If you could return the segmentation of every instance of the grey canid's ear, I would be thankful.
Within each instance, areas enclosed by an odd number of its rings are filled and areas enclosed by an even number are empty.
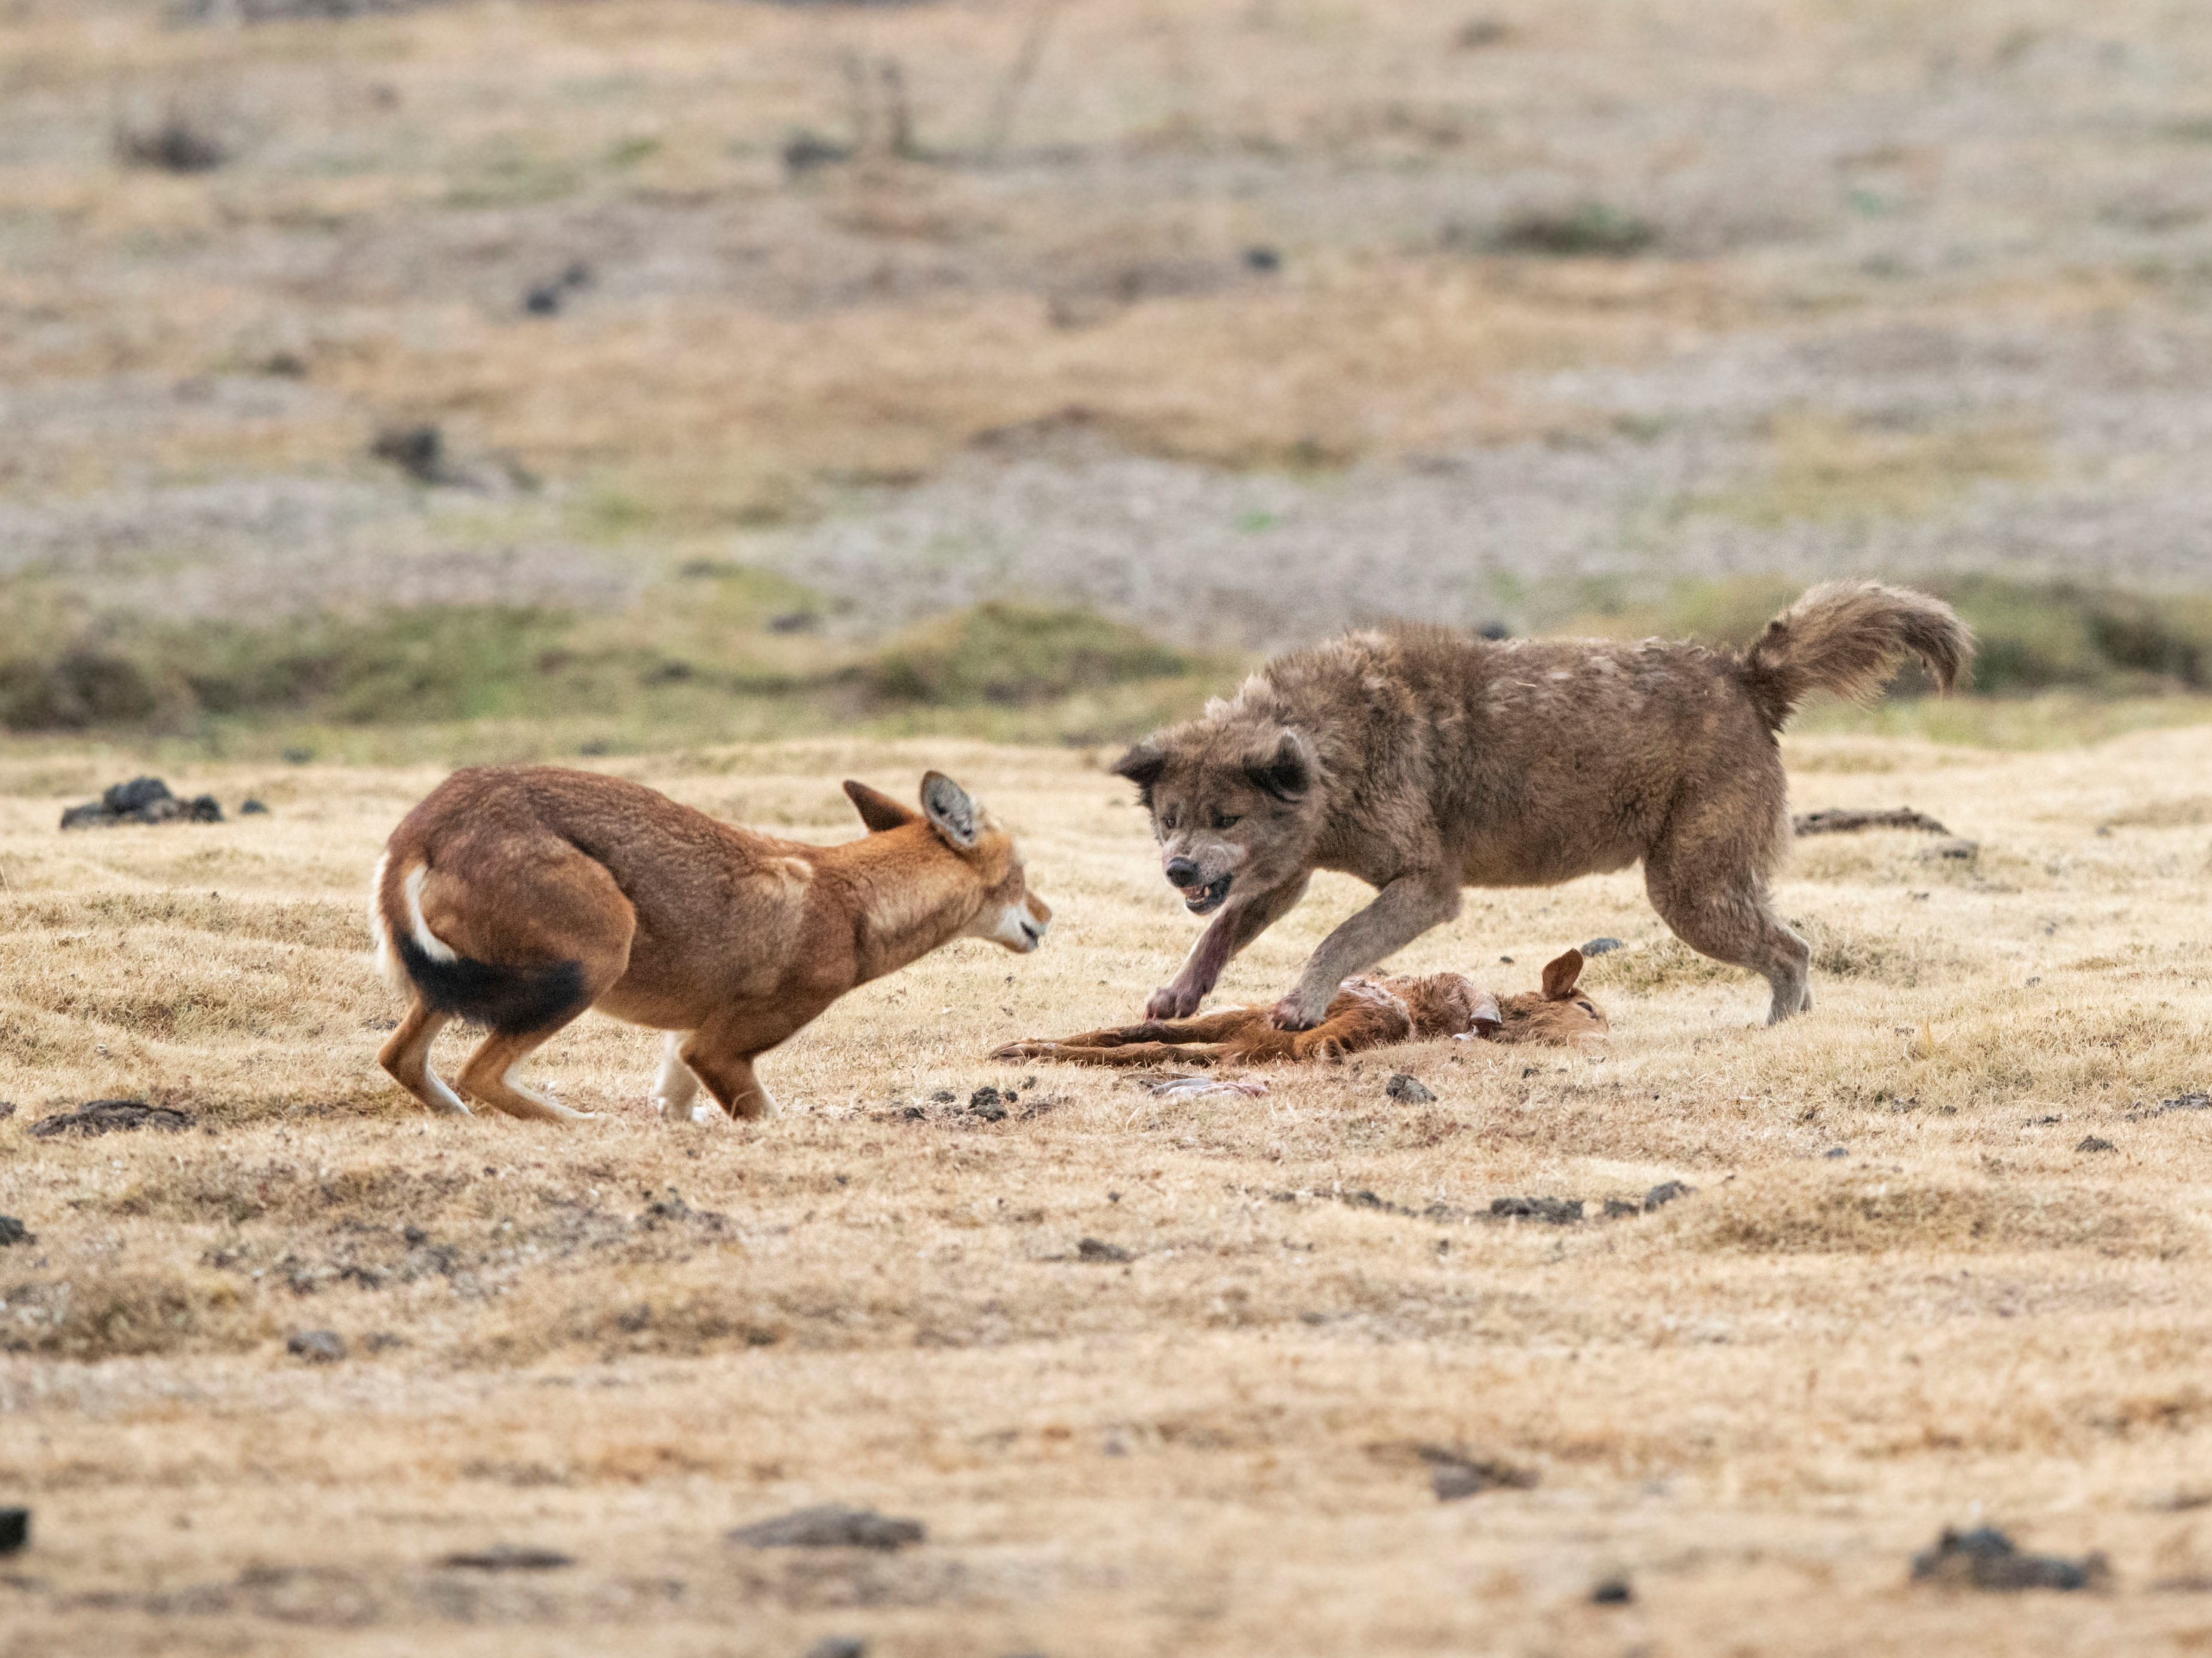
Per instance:
[[[1571,950],[1546,964],[1541,979],[1544,998],[1548,1000],[1565,1000],[1574,995],[1580,971],[1584,964],[1584,958],[1580,950]]]
[[[1306,740],[1297,732],[1285,728],[1272,746],[1257,750],[1244,760],[1244,773],[1254,786],[1280,800],[1292,802],[1303,798],[1312,787],[1315,768],[1312,752]]]
[[[963,850],[974,847],[980,835],[979,812],[975,802],[959,785],[945,774],[933,770],[925,774],[920,793],[923,812],[931,824],[949,843]]]
[[[865,826],[872,832],[880,832],[921,821],[917,813],[885,794],[855,780],[846,780],[842,786],[854,805]]]
[[[1150,738],[1135,744],[1110,768],[1111,773],[1133,782],[1139,789],[1140,803],[1149,808],[1151,802],[1151,791],[1167,765],[1167,755]]]

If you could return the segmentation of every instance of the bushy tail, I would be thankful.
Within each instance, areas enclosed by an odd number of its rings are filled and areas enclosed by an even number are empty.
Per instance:
[[[1973,654],[1972,635],[1948,605],[1927,595],[1871,581],[1846,581],[1816,586],[1771,622],[1746,653],[1738,671],[1768,726],[1778,731],[1807,694],[1822,689],[1856,700],[1869,700],[1881,690],[1903,656],[1918,656],[1944,692],[1951,689]]]

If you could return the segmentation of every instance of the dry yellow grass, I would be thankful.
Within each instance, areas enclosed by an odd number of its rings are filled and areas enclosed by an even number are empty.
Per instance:
[[[1188,939],[1123,786],[1064,750],[829,742],[660,756],[621,768],[709,809],[823,837],[848,832],[840,776],[899,785],[942,763],[1017,824],[1060,927],[1034,959],[964,945],[844,1001],[763,1069],[790,1114],[760,1126],[669,1129],[644,1114],[653,1037],[588,1020],[550,1044],[538,1074],[605,1120],[570,1133],[423,1119],[374,1070],[378,1025],[396,1010],[367,963],[358,896],[381,837],[434,771],[211,768],[171,780],[276,807],[224,826],[59,835],[57,807],[110,778],[114,761],[55,756],[0,768],[0,1206],[37,1235],[0,1253],[0,1500],[34,1503],[36,1546],[0,1573],[0,1653],[799,1653],[836,1634],[887,1654],[2185,1651],[2212,1642],[2205,1152],[2212,1111],[2143,1112],[2206,1081],[2205,731],[2027,756],[1850,737],[1792,744],[1798,805],[1914,804],[1983,843],[1978,864],[1925,861],[1923,837],[1885,834],[1807,843],[1783,897],[1819,938],[1818,1011],[1779,1031],[1752,1028],[1762,996],[1667,942],[1629,876],[1472,900],[1408,964],[1475,964],[1517,988],[1558,946],[1611,933],[1631,946],[1593,964],[1613,1036],[1585,1055],[1420,1046],[1277,1079],[1266,1099],[1164,1103],[1108,1075],[1046,1069],[1000,1122],[962,1109],[994,1042],[1126,1017]],[[2045,1550],[2111,1554],[2111,1594],[1978,1597],[1908,1587],[1910,1552],[1977,1515]],[[928,1542],[891,1557],[744,1550],[726,1527],[823,1500],[923,1519]],[[28,1125],[64,1103],[133,1093],[197,1113],[191,1132],[37,1140]],[[1271,996],[1357,891],[1332,882],[1233,970],[1228,995]],[[1632,1198],[1670,1178],[1698,1189],[1656,1213],[1563,1227],[1487,1218],[1499,1195]],[[1440,1503],[1421,1452],[1442,1446],[1533,1469],[1540,1483]],[[569,1570],[490,1576],[439,1567],[448,1552],[501,1541],[568,1550]],[[289,1333],[327,1327],[351,1346],[330,1367],[287,1357]],[[1426,1078],[1433,1105],[1387,1100],[1394,1069]],[[1626,1570],[1633,1604],[1590,1605],[1594,1582]],[[1086,1236],[1129,1251],[1127,1263],[1080,1259]]]

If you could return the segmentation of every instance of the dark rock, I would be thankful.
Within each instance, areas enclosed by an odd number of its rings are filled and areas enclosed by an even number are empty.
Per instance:
[[[850,160],[852,154],[850,148],[803,130],[787,140],[781,152],[781,159],[787,174],[795,178],[818,168]]]
[[[1580,946],[1580,951],[1586,957],[1594,957],[1613,952],[1624,948],[1623,942],[1615,938],[1606,936],[1594,938],[1586,942]]]
[[[1924,860],[1972,862],[1978,859],[1979,848],[1978,841],[1953,836],[1923,850],[1919,855]]]
[[[287,1341],[287,1351],[289,1355],[313,1363],[332,1363],[346,1357],[347,1349],[343,1338],[333,1330],[295,1332]]]
[[[822,624],[819,614],[811,610],[798,610],[777,614],[769,619],[769,627],[771,633],[787,635],[817,631]]]
[[[0,1101],[0,1121],[14,1116],[16,1108],[13,1102]]]
[[[103,793],[101,804],[109,813],[120,817],[137,816],[143,821],[155,821],[148,815],[175,799],[165,781],[158,777],[143,776],[126,782],[111,786]]]
[[[410,427],[388,428],[378,433],[371,446],[372,456],[392,464],[415,481],[430,485],[446,481],[448,477],[444,437],[439,426],[427,423]]]
[[[1494,1459],[1476,1459],[1445,1447],[1423,1447],[1419,1454],[1433,1467],[1431,1486],[1438,1501],[1457,1501],[1491,1489],[1534,1489],[1540,1478],[1535,1471]]]
[[[156,824],[172,822],[222,822],[221,806],[212,795],[204,795],[187,801],[174,797],[162,779],[148,776],[110,786],[99,800],[65,810],[59,827],[68,829],[136,824]]]
[[[33,1235],[29,1233],[24,1222],[13,1216],[0,1215],[0,1248],[33,1240]]]
[[[1991,1527],[1963,1531],[1946,1527],[1936,1545],[1913,1556],[1911,1580],[1948,1587],[1993,1591],[2013,1591],[2039,1588],[2069,1591],[2106,1587],[2110,1580],[2109,1562],[2100,1552],[2077,1559],[2022,1553],[2005,1533]]]
[[[1668,1181],[1654,1187],[1644,1196],[1643,1206],[1648,1213],[1680,1198],[1693,1194],[1696,1189],[1680,1181]]]
[[[926,1528],[917,1521],[884,1516],[875,1512],[830,1504],[805,1509],[733,1529],[728,1534],[731,1540],[757,1548],[782,1547],[817,1548],[852,1547],[892,1551],[925,1540]]]
[[[1086,1261],[1107,1263],[1127,1262],[1134,1259],[1132,1252],[1119,1246],[1091,1237],[1085,1237],[1079,1241],[1077,1254],[1079,1259]]]
[[[1249,247],[1244,251],[1243,260],[1248,269],[1258,273],[1271,274],[1279,270],[1283,262],[1279,251],[1271,246],[1261,245]]]
[[[240,816],[257,815],[268,815],[270,810],[264,803],[255,798],[249,798],[241,804],[239,810]]]
[[[1644,1212],[1641,1204],[1618,1199],[1607,1199],[1604,1203],[1601,1213],[1603,1218],[1609,1219],[1638,1216]]]
[[[1533,1219],[1553,1224],[1577,1224],[1583,1218],[1583,1200],[1543,1197],[1510,1196],[1494,1199],[1489,1208],[1492,1217],[1510,1219]]]
[[[805,1658],[866,1658],[868,1643],[862,1638],[848,1637],[830,1637],[824,1638],[808,1649]]]
[[[1437,1097],[1434,1092],[1417,1078],[1407,1073],[1395,1073],[1389,1078],[1385,1091],[1389,1097],[1401,1103],[1408,1104],[1433,1102]]]
[[[536,1546],[499,1544],[481,1550],[457,1552],[446,1556],[437,1564],[447,1568],[498,1572],[550,1570],[566,1568],[574,1564],[574,1558],[559,1551]]]
[[[1837,1146],[1832,1148],[1824,1153],[1823,1157],[1827,1159],[1840,1159],[1849,1157],[1847,1147]]]
[[[169,1108],[149,1105],[142,1101],[107,1100],[89,1102],[75,1110],[52,1114],[33,1126],[30,1132],[33,1137],[46,1139],[61,1135],[94,1136],[112,1132],[126,1132],[148,1128],[174,1133],[188,1128],[194,1120],[187,1114]]]
[[[1631,1582],[1625,1575],[1614,1575],[1601,1581],[1592,1589],[1589,1599],[1593,1605],[1626,1605],[1632,1602],[1635,1598]]]
[[[114,142],[118,157],[130,165],[179,173],[196,173],[216,170],[230,160],[230,147],[207,123],[183,109],[173,107],[149,126],[123,125],[115,133]]]
[[[1793,830],[1798,837],[1828,833],[1856,832],[1871,829],[1892,829],[1916,830],[1948,837],[1950,831],[1939,821],[1911,809],[1870,810],[1831,808],[1794,816]]]
[[[544,283],[531,288],[526,295],[523,304],[524,313],[532,315],[552,315],[559,312],[565,296],[565,289],[557,283]]]
[[[27,1507],[0,1507],[0,1555],[12,1554],[21,1551],[28,1546],[31,1511]]]
[[[1484,624],[1477,630],[1479,637],[1494,642],[1508,640],[1513,636],[1510,628],[1505,623],[1494,621]]]
[[[975,1090],[971,1095],[968,1105],[970,1113],[989,1121],[1001,1121],[1006,1115],[1006,1102],[1011,1096],[1002,1095],[997,1088],[987,1085]]]
[[[2089,1135],[2080,1141],[2075,1148],[2077,1152],[2114,1152],[2118,1148],[2114,1143],[2100,1136]]]
[[[2127,1114],[2129,1121],[2139,1121],[2174,1112],[2212,1109],[2212,1094],[2202,1092],[2187,1092],[2171,1098],[2161,1100],[2156,1107],[2133,1110]],[[2044,1121],[2057,1121],[2058,1118],[2053,1117]]]
[[[316,756],[314,749],[306,747],[294,746],[283,749],[280,757],[286,763],[295,765],[303,765],[312,762]]]
[[[954,1090],[948,1089],[939,1089],[932,1092],[929,1097],[933,1103],[950,1104],[957,1101],[957,1096]]]

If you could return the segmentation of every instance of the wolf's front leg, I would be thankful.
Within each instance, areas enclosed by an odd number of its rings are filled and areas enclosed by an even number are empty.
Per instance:
[[[1455,918],[1461,906],[1461,889],[1456,872],[1426,872],[1401,877],[1386,884],[1370,904],[1338,926],[1310,957],[1295,988],[1270,1012],[1273,1023],[1284,1029],[1309,1029],[1322,1022],[1329,1004],[1344,979],[1376,965],[1431,927]]]
[[[1285,885],[1247,897],[1233,897],[1201,935],[1173,981],[1152,993],[1144,1009],[1146,1019],[1176,1019],[1191,1016],[1213,988],[1229,960],[1297,903],[1307,890],[1309,877],[1303,873]]]

